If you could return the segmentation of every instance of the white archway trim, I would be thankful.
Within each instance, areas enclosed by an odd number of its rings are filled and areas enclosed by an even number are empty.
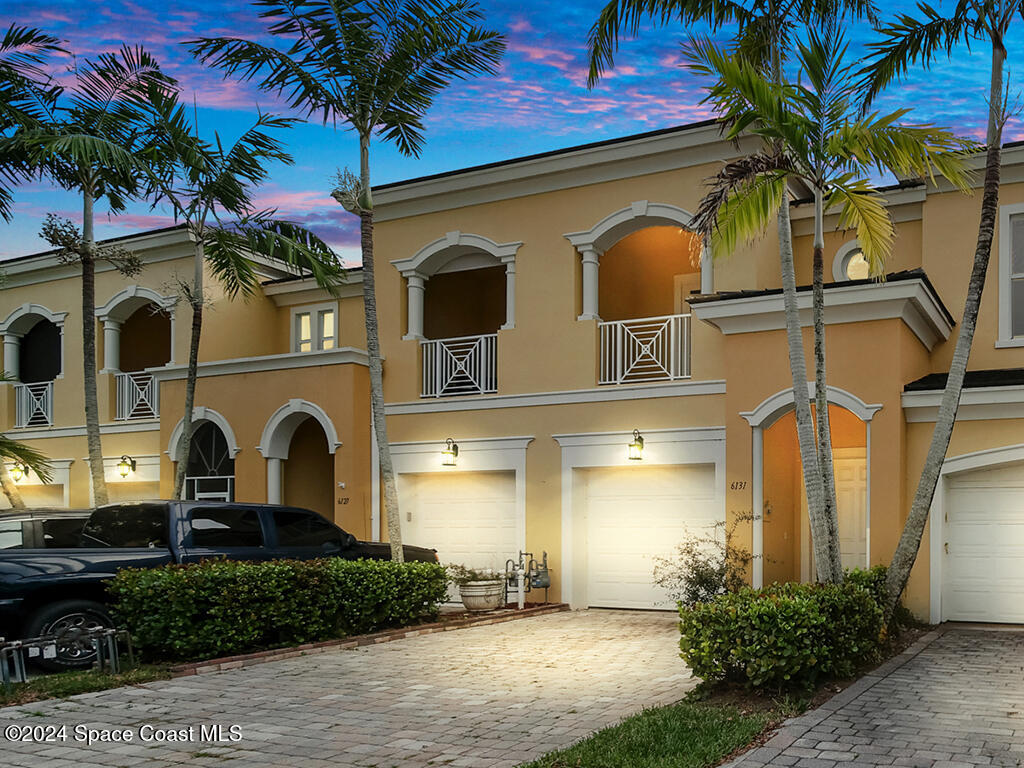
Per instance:
[[[498,243],[484,236],[455,230],[423,247],[412,256],[404,259],[398,259],[391,262],[405,277],[413,275],[426,279],[440,271],[451,262],[460,257],[473,253],[487,253],[500,263],[505,264],[514,261],[518,250],[523,244],[522,242]]]
[[[319,406],[306,400],[296,398],[290,400],[273,414],[268,421],[263,431],[260,443],[257,448],[265,459],[286,460],[288,456],[291,439],[298,426],[308,417],[316,419],[324,430],[328,444],[328,452],[333,455],[342,444],[332,421],[324,410]]]
[[[751,411],[739,413],[751,426],[757,428],[766,428],[794,406],[795,401],[792,386],[767,398]],[[876,412],[882,409],[882,404],[868,404],[855,395],[838,387],[828,385],[828,401],[849,410],[861,420],[867,422],[871,420]],[[815,397],[815,382],[811,381],[808,384],[809,397],[812,401]]]
[[[847,268],[849,260],[856,252],[861,250],[859,240],[855,239],[845,243],[839,247],[834,257],[832,265],[832,271],[833,277],[836,282],[842,282],[850,279],[847,274]]]
[[[207,421],[214,423],[222,432],[228,447],[230,458],[234,459],[241,449],[238,444],[234,433],[227,419],[220,413],[210,408],[202,406],[193,407],[193,424],[196,425],[200,422]],[[179,446],[183,431],[183,419],[180,419],[172,430],[166,453],[174,462],[178,456]]]
[[[583,267],[583,308],[578,320],[599,320],[598,293],[598,277],[600,257],[617,242],[628,235],[645,228],[656,226],[674,225],[684,229],[691,229],[693,214],[675,205],[639,200],[604,217],[589,230],[564,234],[580,254]],[[712,267],[710,253],[705,250],[701,257],[701,293],[713,293]]]
[[[764,431],[784,414],[793,409],[795,402],[792,386],[767,398],[754,409],[740,414],[752,427],[752,480],[751,485],[753,521],[752,549],[754,556],[752,564],[752,583],[755,588],[763,587],[764,539]],[[866,565],[870,563],[871,487],[871,422],[875,413],[883,408],[882,404],[868,404],[855,395],[838,387],[828,386],[828,401],[851,412],[865,423],[866,480],[865,519],[867,551]],[[809,398],[813,402],[816,392],[815,381],[808,383]]]
[[[165,296],[152,289],[137,285],[131,285],[114,294],[103,306],[96,308],[95,313],[97,318],[102,321],[110,319],[123,322],[140,307],[151,302],[155,304],[164,311],[172,313],[179,299],[173,295]]]
[[[67,316],[68,312],[53,312],[43,305],[32,303],[25,303],[13,310],[0,325],[0,334],[4,335],[13,334],[24,335],[37,321],[32,321],[31,317],[39,317],[52,323],[62,330],[64,322]]]
[[[498,243],[484,236],[455,230],[421,248],[413,256],[391,262],[407,280],[407,330],[403,340],[424,340],[424,301],[427,281],[433,275],[449,271],[458,271],[504,265],[506,274],[506,319],[501,329],[515,328],[515,259],[522,242]]]
[[[942,622],[942,601],[943,567],[945,535],[944,526],[947,509],[947,481],[958,474],[975,470],[994,469],[1007,465],[1024,461],[1024,444],[1014,444],[964,454],[944,459],[929,515],[929,622],[936,625]]]

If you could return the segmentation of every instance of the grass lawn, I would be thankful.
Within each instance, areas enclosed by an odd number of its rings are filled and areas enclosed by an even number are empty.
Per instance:
[[[525,764],[519,768],[707,768],[718,764],[731,753],[753,741],[768,725],[789,714],[780,710],[767,709],[746,713],[732,706],[686,699],[673,705],[645,710],[597,733],[565,749],[550,753],[536,761]]]
[[[18,705],[47,699],[64,698],[78,694],[98,691],[157,680],[168,679],[170,675],[168,667],[164,665],[142,665],[117,675],[93,672],[87,670],[56,673],[30,679],[27,683],[16,684],[11,692],[7,692],[0,685],[0,706]]]

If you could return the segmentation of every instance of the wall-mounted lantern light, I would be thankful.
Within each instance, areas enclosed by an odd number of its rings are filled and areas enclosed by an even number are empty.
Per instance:
[[[20,482],[28,473],[27,467],[23,464],[19,463],[15,463],[12,468],[10,474],[15,483]]]
[[[633,441],[628,446],[628,458],[631,460],[640,461],[643,457],[644,440],[638,429],[634,429],[633,434]]]
[[[458,446],[451,437],[446,440],[446,447],[441,451],[442,463],[443,466],[455,466],[459,450]]]
[[[117,465],[118,472],[122,478],[126,478],[130,474],[136,472],[137,464],[136,460],[131,457],[123,454]]]

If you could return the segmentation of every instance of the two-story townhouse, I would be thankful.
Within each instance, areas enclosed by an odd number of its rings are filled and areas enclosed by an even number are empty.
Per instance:
[[[548,551],[555,576],[552,594],[577,606],[665,607],[664,596],[651,582],[653,558],[669,554],[685,536],[752,514],[737,532],[753,553],[752,583],[807,579],[813,571],[796,439],[775,232],[732,254],[697,253],[688,228],[709,177],[723,160],[747,149],[723,141],[714,123],[700,123],[377,187],[378,290],[388,423],[399,488],[404,540],[437,547],[443,560],[498,567],[520,550]],[[970,273],[980,200],[944,187],[904,182],[885,191],[899,233],[886,281],[869,280],[853,233],[833,231],[825,244],[833,279],[826,291],[828,370],[843,559],[848,567],[887,563],[898,540],[928,445]],[[906,598],[912,611],[935,620],[1023,621],[1024,612],[1024,349],[1024,147],[1006,149],[999,230],[964,396],[930,523]],[[810,284],[812,209],[795,189],[793,214],[799,283]],[[450,438],[459,447],[455,459],[440,453]],[[811,294],[800,294],[808,324]]]
[[[207,295],[194,413],[195,429],[186,476],[186,495],[190,498],[282,503],[315,509],[360,537],[371,537],[371,464],[368,389],[360,270],[351,270],[334,296],[278,261],[256,258],[255,265],[263,290],[248,300],[228,298],[211,273],[206,275]],[[192,268],[193,240],[185,227],[173,227],[116,239],[118,244],[136,253],[144,264],[140,275],[127,279],[104,263],[97,266],[95,323],[98,341],[97,384],[106,481],[111,501],[169,498],[181,434],[191,309],[179,296],[180,279],[189,279]],[[3,368],[14,381],[0,386],[0,411],[8,434],[39,449],[53,461],[54,479],[46,486],[32,473],[18,481],[27,505],[89,506],[92,496],[84,422],[81,296],[79,268],[48,252],[5,261],[6,284],[0,294],[0,334],[3,340]],[[122,476],[121,456],[134,461],[135,469]]]

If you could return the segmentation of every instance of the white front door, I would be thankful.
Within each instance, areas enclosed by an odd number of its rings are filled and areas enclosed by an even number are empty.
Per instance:
[[[942,620],[1024,623],[1024,465],[1015,465],[998,469],[971,471],[947,479],[946,510],[944,522],[942,612]]]
[[[638,466],[578,470],[585,516],[587,589],[586,604],[597,607],[674,609],[674,605],[665,592],[652,583],[655,558],[670,556],[688,536],[713,536],[722,512],[715,502],[715,469],[713,465],[677,466]]]
[[[515,473],[511,471],[399,474],[399,492],[403,543],[436,549],[443,564],[460,564],[474,569],[487,568],[503,570],[507,559],[517,559],[519,548],[515,516]]]
[[[837,448],[833,450],[833,459],[838,517],[841,563],[844,569],[866,568],[868,564],[867,490],[867,471],[866,448]],[[803,532],[802,545],[801,581],[814,581],[814,560],[806,498],[805,486],[801,482],[801,511]]]

